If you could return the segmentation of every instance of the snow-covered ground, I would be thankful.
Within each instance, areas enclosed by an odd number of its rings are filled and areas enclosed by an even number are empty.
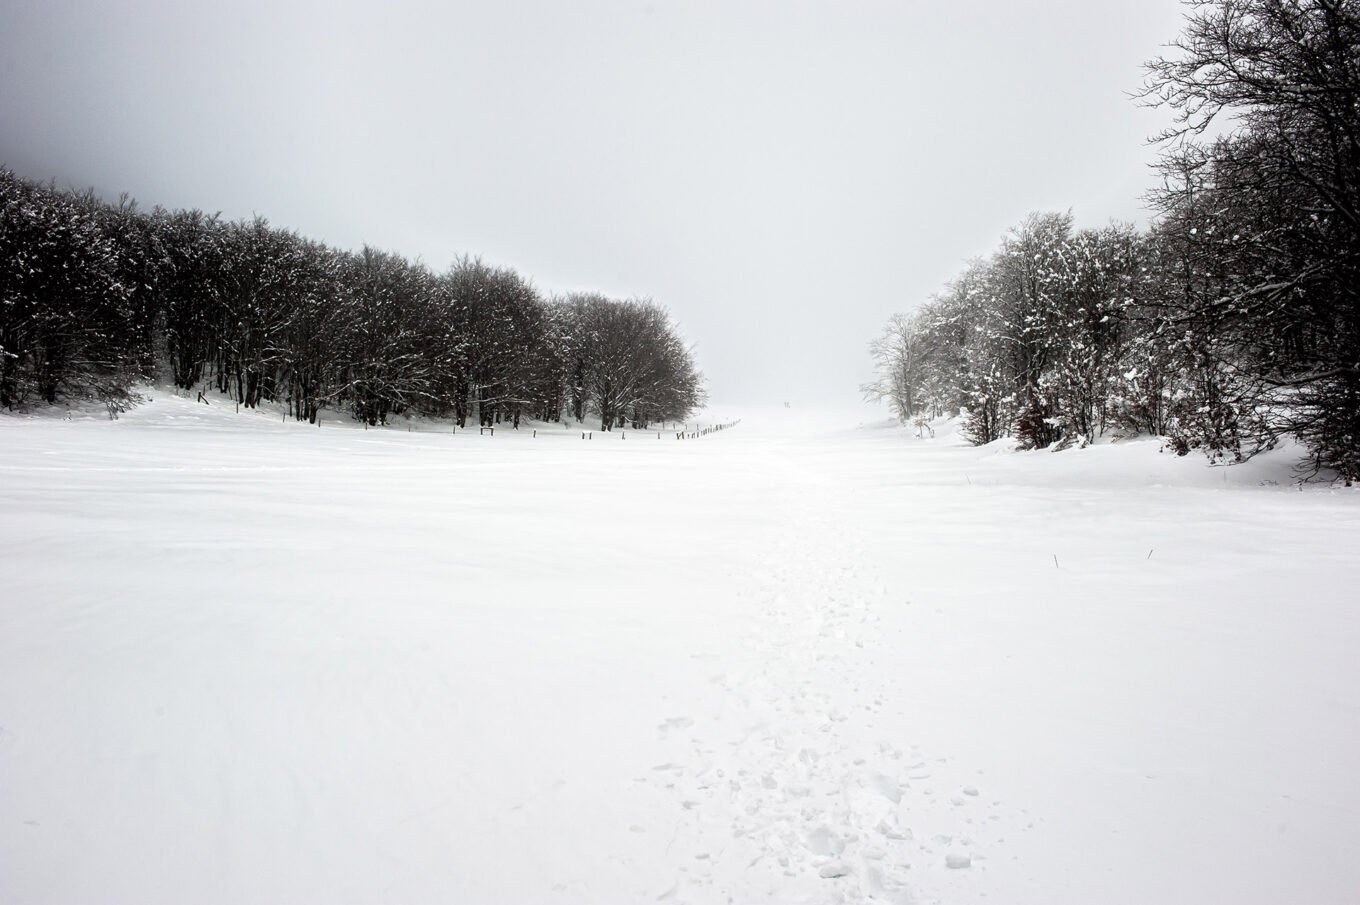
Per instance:
[[[1052,454],[966,448],[945,433],[930,443],[887,425],[845,426],[800,412],[714,411],[739,427],[691,441],[634,432],[582,441],[575,430],[462,432],[313,428],[164,395],[119,420],[0,417],[0,901],[7,903],[688,902],[1355,903],[1360,897],[1360,493],[1290,484],[1283,456],[1225,470],[1162,454],[1147,440]]]

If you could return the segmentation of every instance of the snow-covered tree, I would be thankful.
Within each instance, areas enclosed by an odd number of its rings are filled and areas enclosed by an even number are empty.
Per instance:
[[[921,336],[920,316],[916,314],[894,314],[885,326],[882,334],[870,343],[870,353],[874,360],[877,374],[876,378],[861,388],[865,398],[870,401],[886,401],[894,415],[904,424],[911,421],[925,400],[924,386],[928,370],[931,347]]]
[[[1287,433],[1298,437],[1312,449],[1315,469],[1332,468],[1350,481],[1360,476],[1360,3],[1356,0],[1191,0],[1184,32],[1167,53],[1150,63],[1145,99],[1174,111],[1178,120],[1167,133],[1169,161],[1194,160],[1195,177],[1169,183],[1157,200],[1172,214],[1164,233],[1169,241],[1189,241],[1173,228],[1196,230],[1209,219],[1205,232],[1191,233],[1204,255],[1196,265],[1217,284],[1207,297],[1185,297],[1185,307],[1168,313],[1175,326],[1193,334],[1201,372],[1225,374],[1224,411],[1236,416],[1252,415],[1253,425],[1210,425],[1210,433],[1228,429],[1244,440],[1246,455]],[[1212,125],[1220,126],[1221,136],[1207,143],[1201,138]]]

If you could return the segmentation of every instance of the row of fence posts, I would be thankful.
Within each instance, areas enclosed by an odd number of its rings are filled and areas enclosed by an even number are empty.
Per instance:
[[[675,433],[676,440],[693,439],[733,427],[740,423],[741,418],[731,422],[710,426],[689,432],[687,423],[683,425],[685,429]],[[494,437],[495,426],[479,426],[479,435],[490,435]],[[198,393],[196,401],[206,405],[211,405],[205,395],[206,387]],[[581,440],[593,440],[593,431],[586,431],[581,433]],[[319,429],[321,425],[320,412],[317,412],[316,425]],[[282,412],[282,420],[286,425],[289,412]],[[620,431],[620,440],[626,440],[626,431]],[[663,431],[658,431],[656,435],[657,439],[662,439]],[[537,430],[532,429],[532,438],[537,438]],[[456,423],[450,432],[457,433]],[[366,421],[363,429],[368,430],[368,425]],[[235,405],[239,413],[239,400]],[[408,423],[408,433],[412,429]],[[513,429],[518,431],[518,426]]]
[[[733,427],[740,423],[741,418],[734,421],[689,431],[686,423],[683,430],[674,433],[677,440],[697,438]],[[495,428],[490,426],[479,427],[479,435],[489,434],[494,436]],[[593,431],[582,431],[580,435],[582,440],[593,440]],[[620,440],[626,440],[627,430],[621,430],[619,434]],[[655,436],[659,440],[663,438],[664,431],[657,431]],[[537,438],[537,429],[532,429],[531,434],[532,438]]]
[[[741,419],[737,419],[734,421],[710,426],[691,432],[679,432],[675,435],[677,440],[690,439],[694,439],[731,428],[739,424]]]
[[[731,428],[739,424],[741,419],[733,420],[735,421],[709,426],[689,432],[687,423],[684,430],[678,431],[674,435],[677,440],[694,439]],[[479,434],[490,434],[494,436],[495,427],[480,427]],[[593,440],[593,431],[582,431],[580,435],[582,440]],[[627,430],[620,430],[619,434],[620,440],[626,440]],[[655,437],[659,440],[663,438],[663,431],[657,431]],[[532,438],[537,438],[537,429],[532,429]]]

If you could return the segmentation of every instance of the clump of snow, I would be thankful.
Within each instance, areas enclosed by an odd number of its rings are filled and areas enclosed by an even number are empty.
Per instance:
[[[845,840],[825,825],[813,828],[807,835],[807,848],[816,855],[839,855],[845,848]]]
[[[894,803],[899,803],[903,795],[902,787],[896,780],[889,776],[882,774],[875,774],[872,780],[875,789],[888,800]]]

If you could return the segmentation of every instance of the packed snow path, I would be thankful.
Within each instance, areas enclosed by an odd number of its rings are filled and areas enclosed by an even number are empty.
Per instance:
[[[8,903],[151,902],[669,902],[1348,903],[1360,892],[1360,657],[1360,498],[1352,491],[1291,487],[1281,459],[1226,470],[1160,454],[1147,442],[1055,454],[1019,454],[779,413],[714,412],[740,427],[694,440],[499,431],[495,437],[326,424],[319,430],[163,395],[119,421],[0,418],[0,901]]]

